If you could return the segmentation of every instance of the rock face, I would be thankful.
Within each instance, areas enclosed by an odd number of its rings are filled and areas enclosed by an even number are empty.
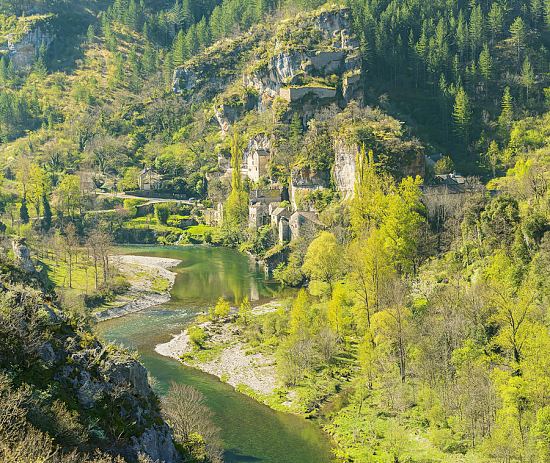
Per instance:
[[[266,34],[266,30],[258,30],[232,40],[228,39],[215,44],[198,57],[191,59],[182,66],[175,69],[173,79],[173,91],[183,97],[188,102],[200,101],[223,91],[229,83],[233,82],[239,74],[243,64],[248,58],[250,52]]]
[[[23,238],[14,238],[12,241],[12,248],[14,255],[14,259],[17,264],[23,270],[30,273],[36,273],[35,267],[31,259],[30,252]]]
[[[110,354],[105,346],[97,342],[86,348],[81,348],[82,342],[75,337],[67,337],[64,343],[61,355],[56,355],[51,346],[41,349],[41,356],[45,358],[57,372],[54,376],[57,382],[74,391],[81,408],[93,413],[99,408],[107,407],[119,414],[122,419],[141,431],[132,435],[130,444],[119,447],[115,451],[131,460],[136,460],[140,453],[147,455],[154,461],[169,463],[180,463],[181,458],[174,445],[170,428],[162,422],[153,391],[149,386],[146,369],[137,361],[128,357],[126,353]],[[67,364],[59,363],[55,364],[53,359],[66,359],[71,359]]]
[[[229,102],[216,105],[214,109],[214,114],[224,136],[229,132],[231,125],[243,115],[247,111],[253,109],[256,104],[256,99],[252,94],[248,93],[245,96],[244,101]]]
[[[316,43],[309,44],[309,50],[303,46],[289,46],[283,38],[277,38],[268,53],[271,57],[262,65],[257,67],[243,76],[244,85],[255,89],[260,96],[259,109],[266,107],[279,96],[291,103],[297,104],[308,98],[321,106],[338,98],[336,86],[318,85],[313,80],[327,78],[334,75],[343,78],[344,74],[360,73],[361,63],[357,42],[351,32],[351,12],[347,7],[324,12],[312,17],[299,19],[287,26],[290,31],[312,30],[312,36],[318,36]],[[344,102],[348,102],[352,98],[351,85],[360,83],[359,79],[347,82],[346,87],[348,91],[344,98]],[[359,93],[354,91],[353,98],[360,97]]]
[[[354,192],[354,187],[356,175],[356,159],[359,152],[359,147],[355,144],[349,144],[343,139],[337,139],[334,144],[335,160],[333,173],[334,181],[339,192],[341,192],[343,198],[348,199],[352,197]]]
[[[172,440],[173,438],[171,430],[165,425],[156,425],[147,429],[138,437],[132,437],[132,448],[135,454],[144,453],[153,461],[168,463],[175,462],[181,462],[182,460],[175,448]]]
[[[27,70],[33,65],[37,57],[41,47],[43,47],[47,49],[53,40],[53,36],[48,32],[44,26],[37,26],[29,32],[20,40],[15,43],[8,39],[9,57],[14,66],[15,69],[20,71]]]

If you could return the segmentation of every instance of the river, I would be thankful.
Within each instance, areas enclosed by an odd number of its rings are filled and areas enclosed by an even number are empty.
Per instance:
[[[138,313],[103,322],[98,325],[98,332],[106,339],[120,343],[139,352],[141,360],[152,376],[155,389],[161,394],[165,393],[171,382],[191,385],[204,394],[220,428],[225,450],[225,462],[230,463],[262,462],[267,463],[326,463],[331,462],[329,441],[315,423],[293,415],[277,412],[237,392],[233,388],[214,377],[184,366],[173,360],[159,355],[153,350],[157,344],[168,341],[172,334],[178,333],[201,312],[222,296],[236,304],[246,295],[255,304],[268,301],[278,294],[277,285],[265,280],[264,276],[246,256],[232,249],[197,246],[184,247],[135,247],[122,249],[123,253],[181,259],[182,263],[173,269],[177,275],[170,302]]]

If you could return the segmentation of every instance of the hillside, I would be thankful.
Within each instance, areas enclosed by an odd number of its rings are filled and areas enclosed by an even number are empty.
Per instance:
[[[35,272],[26,247],[22,242],[14,242],[15,262],[3,257],[1,266],[0,353],[0,394],[2,405],[0,412],[0,460],[7,462],[39,462],[52,461],[66,463],[76,461],[111,462],[115,454],[124,457],[124,461],[136,461],[141,454],[143,461],[177,462],[182,460],[175,447],[171,430],[162,419],[157,398],[148,384],[147,372],[133,356],[118,346],[101,343],[91,332],[85,321],[66,307],[62,309],[55,301],[55,295],[45,290],[40,275]]]

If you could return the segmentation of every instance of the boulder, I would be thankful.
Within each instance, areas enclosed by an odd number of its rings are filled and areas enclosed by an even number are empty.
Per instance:
[[[138,437],[132,437],[132,449],[136,456],[140,454],[145,454],[153,461],[161,463],[178,463],[182,461],[181,457],[177,451],[173,442],[173,438],[171,430],[165,425],[156,425],[147,429]]]
[[[35,267],[31,259],[30,252],[27,246],[24,238],[14,238],[12,241],[12,248],[14,255],[14,259],[17,265],[23,270],[29,273],[36,273]]]

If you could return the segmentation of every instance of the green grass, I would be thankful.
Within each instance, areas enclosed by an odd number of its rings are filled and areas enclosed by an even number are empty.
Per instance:
[[[84,293],[95,291],[95,278],[94,267],[80,258],[77,262],[73,264],[71,279],[72,281],[71,289]],[[54,283],[56,287],[69,288],[69,268],[68,263],[60,259],[46,258],[40,259],[46,267],[49,279]],[[99,278],[101,281],[101,274]]]
[[[186,232],[191,240],[203,242],[206,236],[210,234],[211,240],[214,243],[219,242],[221,238],[221,232],[219,228],[201,224],[199,225],[192,226],[187,229]]]
[[[159,223],[156,218],[149,216],[146,217],[140,217],[132,219],[124,224],[124,228],[129,229],[139,229],[152,230],[160,234],[182,234],[182,229],[175,227],[173,227]]]

